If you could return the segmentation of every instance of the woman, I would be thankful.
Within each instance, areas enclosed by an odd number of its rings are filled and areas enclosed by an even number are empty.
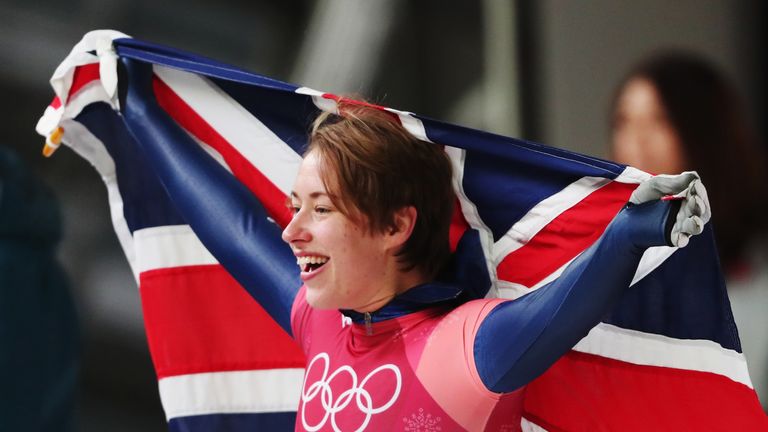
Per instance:
[[[135,137],[203,243],[298,343],[309,358],[296,421],[296,430],[387,430],[407,428],[409,419],[424,420],[444,430],[520,430],[523,386],[545,370],[588,332],[630,283],[645,248],[667,244],[683,246],[690,235],[699,233],[708,218],[706,194],[694,173],[652,180],[641,185],[598,242],[574,260],[555,282],[517,300],[487,299],[469,301],[461,295],[467,288],[451,278],[448,232],[454,199],[451,183],[451,164],[439,146],[417,140],[382,111],[357,103],[340,103],[340,114],[323,114],[314,122],[308,146],[290,197],[293,216],[281,235],[290,248],[277,248],[273,225],[256,199],[188,137],[153,101],[150,69],[145,65],[121,59],[129,70],[129,88],[121,106]],[[295,256],[301,281],[295,281],[296,268],[279,268],[280,259],[273,259],[275,250]],[[685,191],[685,201],[660,201],[662,195]],[[232,220],[210,220],[224,205]],[[208,233],[211,223],[230,227],[229,233]],[[185,140],[184,149],[166,147],[166,140]],[[213,169],[214,175],[201,182],[195,173]]]
[[[764,408],[768,410],[768,339],[764,334],[768,323],[764,318],[768,300],[768,243],[765,237],[768,226],[763,217],[768,206],[768,182],[764,149],[759,144],[735,89],[715,66],[697,55],[682,51],[667,51],[651,56],[634,67],[620,85],[613,103],[611,155],[614,160],[651,172],[672,174],[694,169],[709,181],[708,192],[715,210],[713,220],[717,247],[726,276],[729,294],[753,381]]]
[[[634,67],[619,85],[613,104],[611,119],[611,155],[614,160],[654,173],[676,174],[688,170],[695,170],[709,181],[708,191],[716,212],[713,221],[716,227],[716,240],[725,271],[733,277],[748,270],[747,255],[750,240],[765,232],[767,227],[762,218],[768,204],[765,151],[759,144],[735,89],[715,67],[703,58],[685,51],[669,51],[659,53],[644,60]]]

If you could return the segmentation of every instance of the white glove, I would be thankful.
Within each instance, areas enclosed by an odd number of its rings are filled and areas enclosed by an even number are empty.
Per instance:
[[[628,200],[633,204],[637,204],[667,197],[671,199],[683,199],[671,232],[671,243],[677,247],[683,247],[687,245],[691,236],[701,233],[705,224],[711,219],[711,210],[706,190],[697,173],[692,170],[678,175],[657,175],[641,183]]]

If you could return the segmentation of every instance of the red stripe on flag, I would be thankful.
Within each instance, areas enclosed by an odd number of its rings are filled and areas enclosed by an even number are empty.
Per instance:
[[[96,80],[100,80],[99,63],[93,63],[76,67],[74,73],[72,82],[67,99],[68,101],[79,91],[86,85]]]
[[[768,419],[763,412],[754,391],[748,387],[717,374],[696,371],[637,365],[593,355],[571,351],[527,387],[524,416],[549,430],[618,431],[714,430],[723,431],[741,431],[768,430]]]
[[[204,265],[146,271],[140,275],[140,290],[148,343],[158,378],[195,373],[222,371],[301,367],[305,365],[303,353],[294,342],[220,265]]]
[[[60,98],[58,96],[54,96],[54,97],[49,106],[55,110],[62,106]]]
[[[325,99],[333,100],[340,104],[340,113],[343,115],[344,106],[362,106],[376,109],[384,113],[397,123],[401,125],[402,123],[398,115],[387,110],[384,106],[340,96],[330,93],[325,93],[321,96]]]
[[[457,199],[455,203],[451,224],[449,228],[449,242],[451,251],[455,251],[459,241],[465,232],[469,229],[469,225],[465,219],[462,212],[459,200]]]
[[[624,206],[637,185],[617,182],[611,182],[588,196],[576,205],[565,211],[548,224],[525,245],[506,256],[497,268],[497,274],[499,279],[531,287],[558,269],[596,241],[619,210]],[[567,244],[562,239],[568,239]]]
[[[283,228],[287,225],[292,216],[286,205],[286,195],[257,169],[191,107],[185,102],[163,81],[155,76],[154,83],[154,89],[159,105],[183,127],[193,135],[213,148],[220,153],[233,173],[262,203],[270,216]]]

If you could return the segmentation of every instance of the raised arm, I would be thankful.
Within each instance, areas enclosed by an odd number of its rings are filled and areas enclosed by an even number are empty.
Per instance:
[[[138,61],[122,58],[121,80],[121,100],[122,112],[129,130],[145,154],[153,170],[157,174],[174,204],[205,246],[216,258],[277,322],[290,335],[290,311],[295,296],[301,284],[293,255],[289,248],[281,239],[281,230],[268,216],[264,208],[252,193],[229,172],[202,149],[157,103],[152,87],[152,65]]]
[[[519,388],[542,373],[587,334],[618,299],[631,282],[644,251],[649,247],[666,245],[684,246],[691,235],[700,233],[709,215],[706,193],[694,173],[673,177],[660,177],[642,184],[633,195],[630,204],[618,214],[598,241],[571,263],[557,280],[525,296],[496,306],[481,324],[474,343],[474,356],[478,372],[487,389],[496,392],[509,392]],[[684,195],[681,200],[664,201],[657,199],[663,195],[677,192]]]

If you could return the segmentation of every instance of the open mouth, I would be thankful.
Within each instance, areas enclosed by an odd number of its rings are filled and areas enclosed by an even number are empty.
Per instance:
[[[302,272],[307,273],[311,273],[315,271],[321,267],[328,262],[329,258],[328,257],[314,256],[303,256],[297,258],[297,262]]]

